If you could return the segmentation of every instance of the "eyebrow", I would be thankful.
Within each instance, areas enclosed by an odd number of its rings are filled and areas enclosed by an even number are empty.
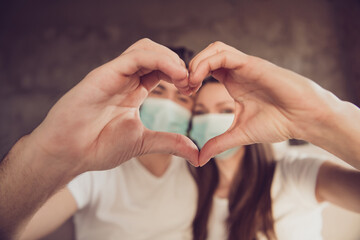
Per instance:
[[[217,103],[216,106],[225,105],[223,104],[233,103],[233,101],[222,101],[224,102]]]
[[[166,87],[161,84],[160,84],[155,88],[160,88],[162,90],[166,90]]]
[[[178,96],[179,96],[189,99],[193,101],[194,100],[194,96],[192,95],[193,96],[189,96],[182,94],[178,89],[176,92],[177,97]]]
[[[217,103],[216,106],[219,106],[230,103],[233,103],[233,101],[222,101],[224,102]],[[201,103],[197,103],[197,104],[194,105],[200,107],[206,108],[205,107],[205,105]]]
[[[194,107],[200,107],[205,108],[205,106],[201,103],[197,104],[195,104]]]

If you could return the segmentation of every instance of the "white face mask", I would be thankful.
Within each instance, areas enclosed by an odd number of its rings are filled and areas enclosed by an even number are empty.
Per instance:
[[[212,138],[222,134],[227,131],[232,124],[234,118],[234,114],[206,114],[198,116],[194,116],[192,120],[192,128],[190,132],[190,136],[197,144],[201,149],[205,144],[206,142]],[[226,159],[233,156],[237,151],[240,147],[236,147],[225,151],[215,156],[216,159],[221,160]]]
[[[191,112],[187,109],[176,103],[172,101],[167,99],[157,98],[148,97],[143,103],[140,109],[140,116],[141,120],[145,127],[149,128],[150,130],[157,131],[177,133],[184,135],[186,134],[191,116]]]

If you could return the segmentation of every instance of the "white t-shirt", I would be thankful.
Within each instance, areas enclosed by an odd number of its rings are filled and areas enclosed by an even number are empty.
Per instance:
[[[187,168],[186,160],[177,157],[173,157],[167,171],[160,177],[153,176],[136,158],[130,160],[114,169],[105,171],[88,172],[79,176],[69,183],[68,187],[76,200],[79,210],[74,217],[77,240],[110,240],[114,239],[135,240],[152,239],[163,240],[179,240],[192,239],[192,222],[196,213],[197,193],[196,184]]]
[[[276,235],[278,240],[322,240],[321,232],[322,228],[322,210],[325,204],[319,204],[316,199],[315,194],[316,181],[319,168],[323,162],[323,160],[305,157],[286,156],[277,162],[271,188],[272,208],[274,220],[274,226]],[[214,197],[213,205],[208,224],[208,240],[218,240],[227,238],[226,221],[228,214],[228,200],[223,198]],[[261,239],[261,236],[257,236]]]

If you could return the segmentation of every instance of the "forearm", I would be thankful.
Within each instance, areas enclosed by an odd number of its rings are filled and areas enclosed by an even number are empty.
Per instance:
[[[56,161],[51,161],[50,157],[45,154],[34,146],[28,135],[19,140],[0,164],[0,239],[13,239],[17,237],[19,233],[39,207],[57,190],[71,179],[71,174],[67,174],[65,167],[60,164]]]
[[[57,192],[46,201],[31,219],[25,228],[21,235],[20,239],[23,240],[40,239],[46,236],[58,228],[77,211],[77,204],[72,194],[69,189],[65,187]]]
[[[330,162],[324,162],[320,168],[318,173],[316,187],[316,195],[319,202],[326,201],[348,210],[351,211],[360,213],[360,206],[359,202],[360,198],[360,189],[358,186],[360,182],[360,171],[343,167]]]
[[[310,130],[304,139],[322,148],[335,155],[349,164],[358,169],[360,169],[360,109],[354,105],[348,102],[341,101],[338,99],[330,99],[328,114],[322,120],[317,123],[317,130],[313,131]],[[309,128],[316,129],[312,126],[309,126]]]

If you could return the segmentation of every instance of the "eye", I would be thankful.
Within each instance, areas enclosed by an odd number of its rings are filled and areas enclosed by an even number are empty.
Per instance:
[[[158,89],[154,89],[151,93],[157,95],[162,95],[163,93],[163,91]]]
[[[225,109],[221,109],[220,113],[234,113],[234,109],[232,108],[223,108]]]
[[[189,99],[185,97],[178,97],[178,100],[184,103],[188,103],[189,101]]]

